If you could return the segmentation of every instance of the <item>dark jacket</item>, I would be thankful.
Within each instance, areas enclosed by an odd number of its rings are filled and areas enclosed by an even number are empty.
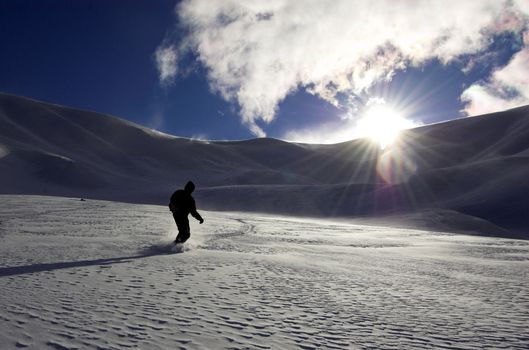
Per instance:
[[[175,217],[186,217],[190,214],[199,221],[203,220],[199,213],[197,212],[194,198],[191,195],[194,189],[194,185],[192,186],[186,185],[185,189],[175,191],[170,199],[169,207]]]

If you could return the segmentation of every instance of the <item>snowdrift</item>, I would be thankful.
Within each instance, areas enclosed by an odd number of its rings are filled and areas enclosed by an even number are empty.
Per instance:
[[[208,209],[250,211],[315,216],[363,217],[397,215],[407,219],[422,217],[425,210],[449,211],[458,215],[459,226],[465,227],[464,231],[477,231],[484,234],[529,236],[529,106],[498,113],[425,126],[404,132],[399,144],[386,151],[379,150],[378,146],[364,139],[331,145],[312,145],[291,143],[269,138],[240,141],[199,141],[163,134],[115,117],[37,101],[7,94],[0,94],[0,194],[33,194],[82,197],[144,203],[165,204],[174,189],[193,179],[199,189],[196,194],[200,207]],[[475,218],[483,219],[476,225],[471,225]],[[461,226],[461,218],[468,218],[467,223]]]

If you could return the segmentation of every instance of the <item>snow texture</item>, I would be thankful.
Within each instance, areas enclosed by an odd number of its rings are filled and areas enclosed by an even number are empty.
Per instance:
[[[248,349],[440,348],[444,349],[529,348],[528,324],[529,320],[529,245],[528,241],[360,225],[353,222],[322,220],[233,212],[203,212],[205,224],[191,223],[192,236],[181,253],[173,253],[171,241],[176,236],[176,228],[166,207],[69,198],[11,195],[1,195],[0,201],[0,343],[2,348],[64,349]]]

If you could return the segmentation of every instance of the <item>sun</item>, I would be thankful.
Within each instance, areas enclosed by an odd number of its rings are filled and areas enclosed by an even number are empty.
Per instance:
[[[383,104],[378,104],[368,108],[362,115],[360,119],[357,123],[357,132],[360,137],[366,137],[378,142],[382,150],[396,141],[401,131],[416,126],[414,122],[403,117],[402,114],[395,109]]]

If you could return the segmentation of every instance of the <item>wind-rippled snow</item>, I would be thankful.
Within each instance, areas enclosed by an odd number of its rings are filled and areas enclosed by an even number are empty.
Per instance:
[[[174,223],[166,207],[63,198],[2,195],[0,205],[0,343],[2,348],[101,349],[139,348],[144,349],[247,349],[444,348],[448,349],[529,348],[528,322],[529,318],[529,243],[524,241],[358,225],[350,223],[228,212],[201,212],[206,220],[202,226],[191,218],[192,237],[180,254],[173,254],[170,242],[177,233]]]

